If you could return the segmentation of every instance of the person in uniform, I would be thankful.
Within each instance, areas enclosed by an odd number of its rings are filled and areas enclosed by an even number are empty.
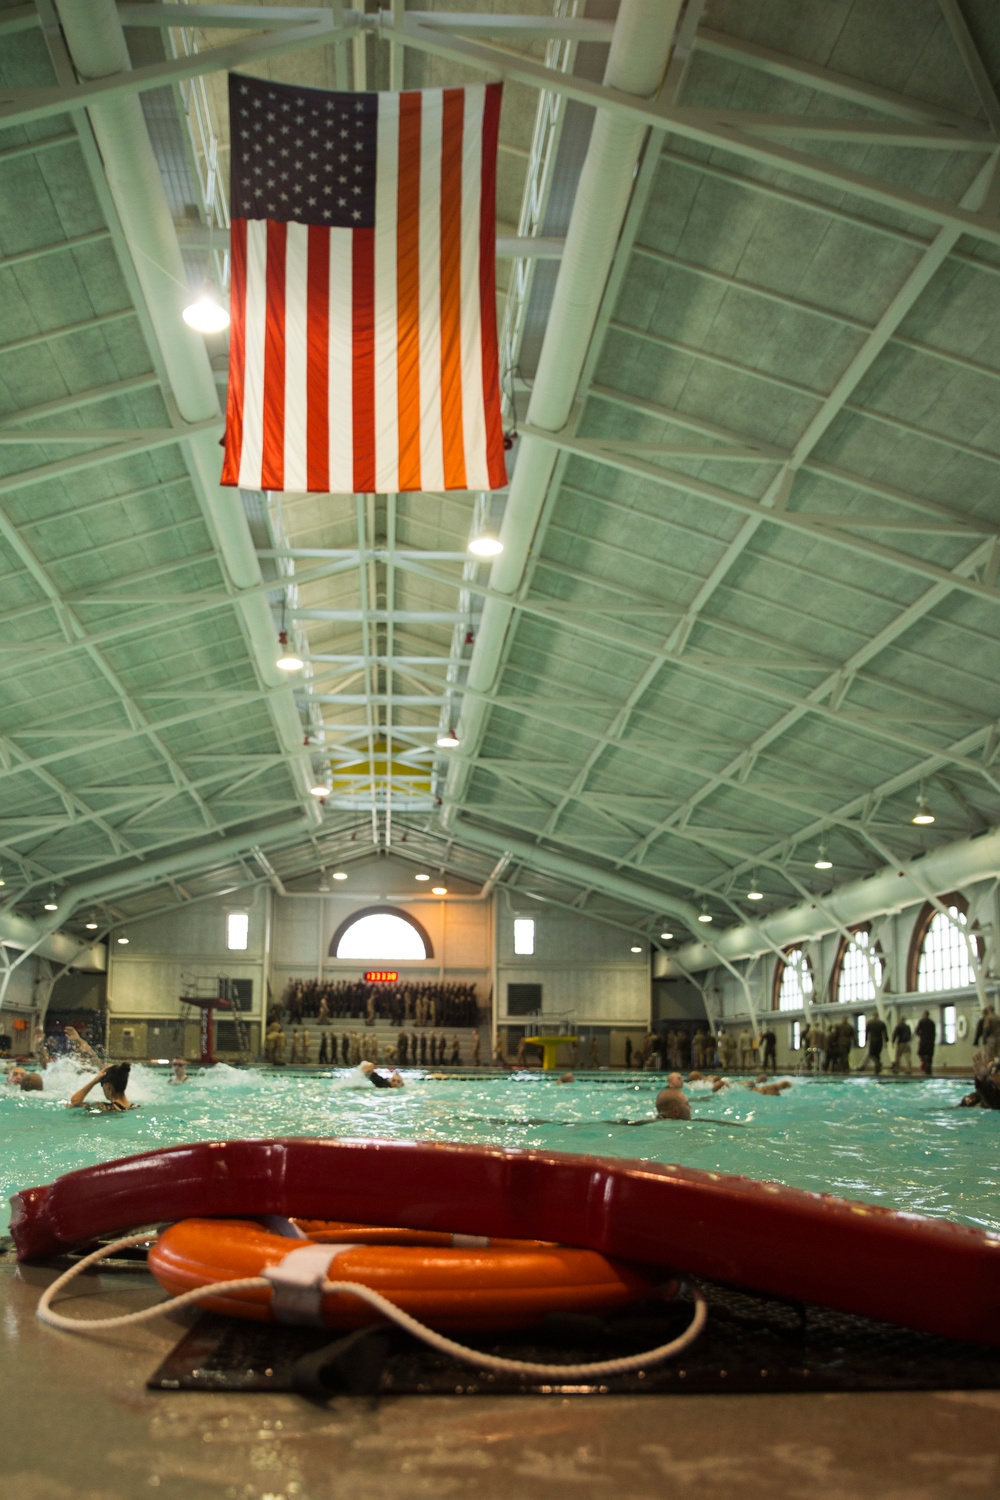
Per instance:
[[[915,1029],[918,1042],[918,1055],[923,1073],[927,1076],[931,1075],[936,1041],[936,1025],[925,1008]]]
[[[883,1048],[888,1040],[888,1028],[877,1014],[873,1014],[868,1023],[867,1034],[868,1051],[859,1071],[863,1071],[871,1060],[875,1075],[881,1074]]]
[[[912,1071],[912,1051],[911,1046],[912,1030],[905,1018],[901,1016],[892,1033],[891,1040],[895,1049],[894,1059],[892,1065],[892,1073],[898,1073],[904,1070],[909,1075]]]

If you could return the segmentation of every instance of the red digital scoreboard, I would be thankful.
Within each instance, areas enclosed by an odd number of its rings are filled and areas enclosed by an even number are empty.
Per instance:
[[[398,972],[393,970],[367,970],[364,975],[365,982],[374,983],[395,983],[398,979]]]

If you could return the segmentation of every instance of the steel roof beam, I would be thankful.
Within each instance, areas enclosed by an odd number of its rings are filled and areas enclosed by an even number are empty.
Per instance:
[[[935,122],[961,129],[974,118],[919,99],[886,89],[800,58],[703,26],[697,32],[694,45],[696,51],[723,59],[864,108],[918,122]]]
[[[235,68],[261,59],[281,56],[316,43],[333,42],[343,38],[352,29],[350,25],[338,26],[331,11],[319,11],[313,19],[288,25],[255,38],[244,39],[125,71],[116,70],[103,76],[82,76],[81,82],[50,86],[0,89],[0,129],[27,124],[118,101],[157,88],[174,85],[202,75]],[[61,17],[68,11],[66,4],[58,5]]]

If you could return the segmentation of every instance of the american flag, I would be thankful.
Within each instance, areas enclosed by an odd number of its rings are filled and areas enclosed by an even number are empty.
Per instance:
[[[495,172],[501,85],[396,93],[334,93],[230,75],[231,157],[231,331],[223,484],[255,490],[338,493],[496,489],[506,484],[500,404],[495,293]]]

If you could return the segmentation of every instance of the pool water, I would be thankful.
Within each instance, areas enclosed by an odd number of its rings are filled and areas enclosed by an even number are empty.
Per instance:
[[[654,1098],[664,1079],[656,1075],[590,1074],[567,1086],[537,1072],[437,1080],[410,1071],[406,1089],[377,1091],[350,1070],[303,1074],[237,1070],[222,1064],[173,1087],[165,1072],[134,1065],[127,1093],[142,1109],[119,1116],[66,1111],[65,1102],[85,1075],[62,1059],[46,1072],[44,1095],[0,1085],[0,1232],[7,1227],[9,1194],[95,1162],[194,1140],[314,1135],[475,1143],[643,1159],[740,1174],[956,1220],[1000,1232],[1000,1112],[954,1108],[970,1084],[957,1080],[797,1079],[780,1098],[754,1095],[738,1084],[714,1096],[700,1086],[690,1089],[692,1122],[652,1121]]]

